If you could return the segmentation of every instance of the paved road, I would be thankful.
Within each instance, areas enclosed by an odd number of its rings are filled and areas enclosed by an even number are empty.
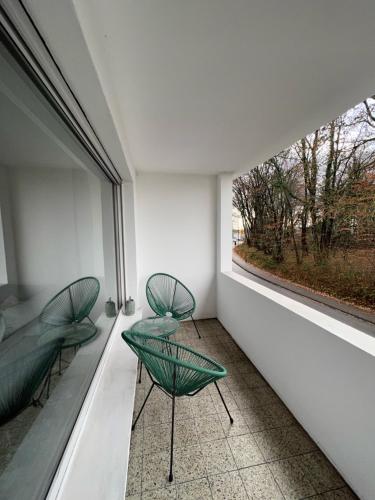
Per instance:
[[[340,303],[334,299],[323,297],[299,286],[287,283],[283,280],[278,278],[247,263],[234,254],[233,257],[233,271],[243,276],[250,278],[256,282],[266,286],[291,298],[330,316],[349,325],[375,337],[375,314],[363,312],[354,307]],[[345,310],[340,310],[336,308],[337,306]],[[325,303],[320,302],[324,300]],[[288,288],[285,288],[286,284]]]

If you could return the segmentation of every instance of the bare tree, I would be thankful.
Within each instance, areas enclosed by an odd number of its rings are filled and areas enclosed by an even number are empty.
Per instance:
[[[235,180],[233,188],[233,202],[241,214],[243,222],[247,244],[272,256],[275,262],[279,263],[283,261],[288,247],[292,250],[298,265],[311,251],[318,261],[328,259],[332,251],[345,240],[348,241],[348,230],[349,218],[358,220],[348,208],[348,202],[358,199],[358,185],[369,186],[375,163],[375,97],[368,99],[345,114],[302,139],[292,146],[251,171]],[[366,224],[367,231],[372,231],[369,217]],[[370,204],[369,188],[364,203]]]

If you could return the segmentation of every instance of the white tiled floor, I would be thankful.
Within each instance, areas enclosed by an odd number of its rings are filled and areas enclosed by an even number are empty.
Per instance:
[[[216,389],[213,383],[193,398],[184,397],[177,400],[176,409],[174,478],[173,484],[168,482],[171,412],[171,400],[158,389],[154,389],[133,434],[131,447],[127,489],[127,500],[133,499],[246,500],[295,500],[309,498],[316,500],[351,500],[356,498],[337,472],[309,437],[217,320],[206,320],[197,322],[202,338],[198,338],[191,322],[183,322],[173,340],[189,345],[215,359],[227,368],[228,376],[218,383],[235,422],[231,425]],[[150,386],[150,380],[144,369],[142,382],[137,388],[135,407],[137,413]]]

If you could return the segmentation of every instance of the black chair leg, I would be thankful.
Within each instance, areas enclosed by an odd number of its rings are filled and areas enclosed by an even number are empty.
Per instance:
[[[153,388],[155,384],[153,383],[150,388],[148,393],[138,414],[132,426],[132,429],[133,431],[139,418],[149,397]]]
[[[173,482],[173,457],[174,437],[174,429],[175,409],[175,397],[173,394],[172,399],[172,420],[171,435],[171,439],[170,460],[170,467],[169,478],[169,482]]]
[[[142,373],[142,369],[143,365],[142,361],[140,361],[139,377],[138,383],[141,383]]]
[[[198,329],[195,321],[192,315],[191,316],[192,320],[194,325],[199,338],[201,339],[201,336]]]
[[[230,420],[230,423],[233,424],[233,418],[231,416],[227,406],[223,397],[220,390],[219,389],[217,382],[215,381],[214,383],[216,387],[222,401],[228,415]]]

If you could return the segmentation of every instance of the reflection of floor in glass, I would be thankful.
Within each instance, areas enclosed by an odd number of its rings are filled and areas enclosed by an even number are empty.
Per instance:
[[[0,427],[0,476],[12,460],[12,458],[40,412],[43,411],[43,407],[35,406],[31,404],[15,417]],[[74,348],[63,350],[62,374],[68,368],[75,355]],[[61,379],[58,373],[59,367],[58,358],[52,370],[52,376],[50,386],[50,397],[53,393],[53,391]],[[40,399],[43,406],[46,401],[46,389]],[[36,395],[39,395],[41,388],[36,391]]]

